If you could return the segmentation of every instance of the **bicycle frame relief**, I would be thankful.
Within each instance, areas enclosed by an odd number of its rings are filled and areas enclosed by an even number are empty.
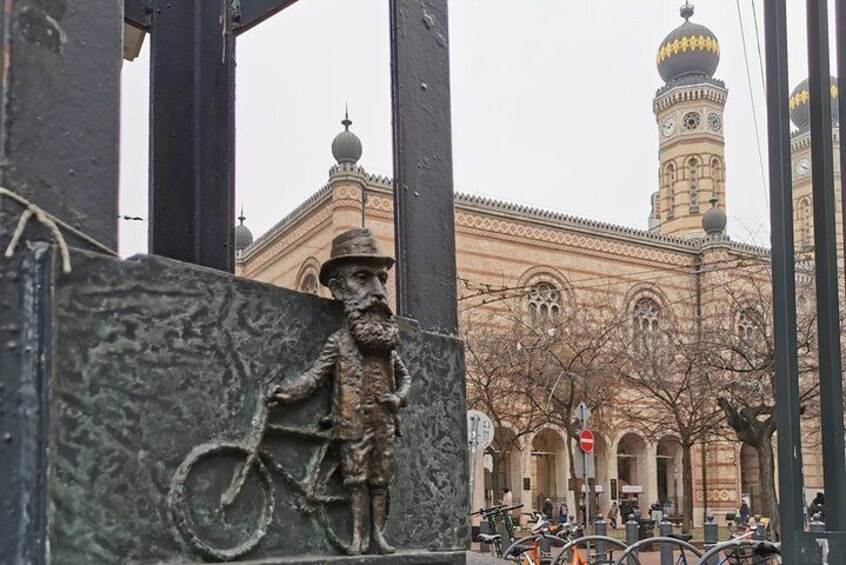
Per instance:
[[[171,514],[175,524],[184,538],[195,550],[213,559],[230,560],[246,554],[260,543],[272,522],[276,496],[270,478],[272,474],[279,475],[298,497],[297,506],[305,515],[314,518],[328,540],[339,551],[346,551],[346,545],[332,527],[324,505],[347,502],[347,497],[328,495],[328,483],[339,468],[337,462],[323,472],[323,465],[333,438],[331,431],[299,426],[288,426],[269,423],[270,410],[277,404],[260,396],[248,436],[242,444],[226,442],[212,442],[194,448],[175,472],[171,488]],[[186,484],[193,469],[201,459],[215,456],[222,453],[245,454],[244,462],[236,464],[227,488],[220,494],[217,511],[222,514],[233,504],[242,492],[251,471],[255,470],[263,487],[266,500],[254,532],[244,541],[228,548],[216,547],[202,538],[187,518]],[[268,435],[285,436],[297,436],[311,440],[318,440],[319,445],[306,464],[306,478],[302,481],[283,465],[276,461],[270,452],[261,450]]]

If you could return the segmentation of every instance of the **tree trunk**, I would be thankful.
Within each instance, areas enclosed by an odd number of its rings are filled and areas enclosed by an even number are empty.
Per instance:
[[[692,445],[683,441],[682,446],[683,488],[683,505],[682,516],[683,522],[682,529],[683,533],[688,533],[692,530],[693,516],[693,488]]]
[[[760,438],[755,447],[757,453],[759,466],[759,480],[761,488],[761,508],[753,511],[771,519],[771,527],[774,532],[779,531],[780,524],[775,483],[775,469],[774,452],[772,444],[772,433]]]

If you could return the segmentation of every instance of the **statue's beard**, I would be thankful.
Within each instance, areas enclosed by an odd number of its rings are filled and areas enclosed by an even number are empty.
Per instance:
[[[395,321],[389,305],[385,300],[375,297],[371,297],[360,302],[353,299],[344,299],[344,306],[347,319],[352,336],[362,352],[387,354],[397,348],[400,342],[399,329]]]

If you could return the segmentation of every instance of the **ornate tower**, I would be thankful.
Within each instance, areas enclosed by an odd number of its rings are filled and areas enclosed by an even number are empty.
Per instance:
[[[657,54],[658,71],[665,83],[657,92],[653,102],[653,110],[657,121],[659,136],[659,188],[657,201],[653,205],[651,229],[659,233],[684,237],[704,235],[701,216],[709,207],[709,200],[716,197],[716,206],[725,211],[725,175],[723,113],[728,93],[723,82],[713,78],[719,62],[720,50],[717,38],[708,28],[690,21],[694,11],[693,6],[687,3],[680,9],[684,22],[663,40]]]
[[[791,120],[798,130],[793,132],[791,141],[792,159],[792,185],[794,204],[794,231],[796,253],[807,253],[806,258],[812,258],[814,240],[813,235],[812,177],[810,132],[809,127],[810,117],[808,79],[799,84],[792,92],[789,103]],[[840,193],[841,175],[839,153],[839,115],[837,79],[831,76],[832,122],[834,147],[835,199],[838,241],[842,241],[842,214]],[[842,246],[838,246],[839,253],[842,253]]]

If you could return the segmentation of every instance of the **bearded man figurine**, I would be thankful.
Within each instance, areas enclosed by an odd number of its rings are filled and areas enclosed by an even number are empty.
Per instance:
[[[271,391],[272,399],[285,403],[297,401],[313,393],[328,379],[332,379],[332,419],[335,432],[341,441],[341,467],[345,485],[350,489],[354,532],[347,552],[355,556],[365,551],[364,527],[368,498],[370,502],[371,552],[390,553],[395,550],[383,537],[388,507],[388,490],[393,472],[395,435],[400,435],[398,411],[408,403],[410,375],[396,352],[400,342],[399,331],[387,300],[386,290],[387,272],[393,265],[393,259],[383,255],[368,229],[346,231],[333,239],[330,259],[322,264],[319,281],[331,290],[333,297],[343,303],[345,318],[341,328],[329,338],[317,360],[308,371],[290,383],[276,385]]]

